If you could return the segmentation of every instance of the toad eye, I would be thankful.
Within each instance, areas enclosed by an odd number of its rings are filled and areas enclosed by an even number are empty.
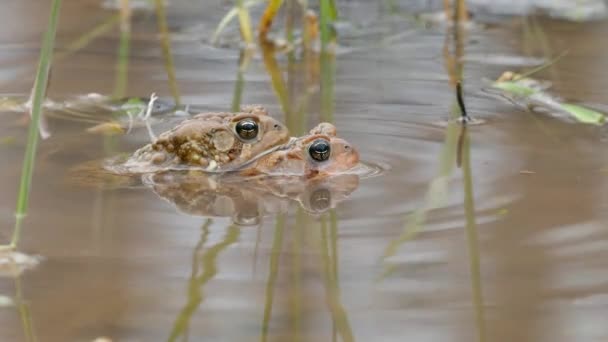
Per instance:
[[[258,125],[254,120],[250,119],[243,119],[237,123],[235,128],[237,133],[239,137],[245,140],[250,140],[256,138],[258,134],[259,129]]]
[[[308,150],[311,158],[316,161],[321,162],[328,160],[330,156],[331,150],[330,145],[328,141],[324,139],[316,139],[310,146]]]

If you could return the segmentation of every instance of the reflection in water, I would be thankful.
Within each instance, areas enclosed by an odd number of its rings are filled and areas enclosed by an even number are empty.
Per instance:
[[[202,174],[195,175],[184,173],[167,173],[145,176],[144,183],[152,188],[157,195],[173,204],[181,211],[191,215],[202,216],[231,217],[235,224],[244,225],[257,225],[264,216],[286,212],[291,203],[298,203],[301,208],[312,214],[319,214],[336,207],[339,203],[343,201],[359,186],[359,176],[352,174],[339,175],[317,180],[304,180],[299,177],[280,176],[274,177],[231,178],[230,176],[218,176]]]
[[[14,296],[14,307],[0,309],[0,340],[87,341],[105,335],[116,341],[168,339],[198,341],[214,340],[311,341],[399,341],[406,338],[423,341],[604,341],[607,332],[602,322],[606,281],[602,274],[606,258],[606,200],[598,170],[605,166],[598,130],[565,123],[550,117],[522,114],[506,104],[475,95],[483,77],[492,78],[510,66],[466,61],[467,106],[488,125],[465,127],[451,120],[445,129],[431,124],[446,117],[452,97],[443,63],[456,70],[463,69],[452,35],[443,47],[444,31],[417,26],[407,35],[376,48],[354,50],[334,56],[293,51],[286,57],[278,53],[261,58],[239,57],[237,51],[174,39],[176,70],[184,102],[202,104],[206,109],[227,110],[231,103],[262,103],[274,108],[286,103],[285,116],[294,134],[301,134],[323,118],[335,118],[338,126],[370,158],[393,168],[381,177],[363,180],[350,200],[341,202],[355,182],[344,180],[300,188],[281,178],[244,183],[222,181],[192,181],[181,188],[160,177],[148,184],[170,203],[161,202],[151,189],[121,185],[97,192],[60,183],[70,166],[104,157],[102,137],[82,133],[83,123],[49,118],[54,137],[41,144],[43,158],[37,160],[40,187],[36,187],[23,245],[28,251],[45,255],[47,263],[22,277],[22,300],[13,295],[13,278],[1,279],[0,292]],[[529,36],[535,36],[533,24],[543,28],[552,55],[566,45],[575,50],[552,69],[560,72],[555,89],[563,97],[602,103],[607,79],[601,66],[606,53],[597,43],[606,33],[606,23],[578,24],[530,19]],[[75,53],[54,68],[53,98],[64,99],[80,92],[112,93],[118,30],[94,42],[85,53]],[[154,18],[135,19],[127,96],[169,91]],[[467,54],[521,54],[521,27],[518,20],[468,33]],[[11,219],[22,152],[21,127],[8,128],[2,120],[0,138],[16,136],[14,145],[1,145],[3,192],[0,221]],[[201,12],[199,4],[184,8],[190,1],[177,1],[167,6],[172,31],[195,21],[212,28],[224,8]],[[77,2],[64,2],[72,15],[62,15],[60,42],[63,47],[105,14],[116,23],[115,13],[98,12],[76,22],[73,18],[92,9]],[[27,42],[35,32],[10,37],[0,32],[15,47],[2,44],[3,77],[30,63],[35,50]],[[373,40],[395,32],[404,18],[351,8],[352,12],[386,34],[375,31],[355,43],[377,46]],[[133,135],[116,137],[114,151],[128,151],[146,139],[144,130],[133,126]],[[383,266],[401,264],[382,284],[373,279]],[[9,89],[29,89],[30,79],[13,79]],[[529,39],[531,55],[543,53],[540,41]],[[105,110],[92,109],[87,117],[98,123]],[[387,246],[401,253],[378,262]],[[40,9],[34,2],[15,2],[14,6]],[[460,81],[459,71],[448,72],[452,85]],[[353,1],[358,6],[377,6],[375,2]],[[437,58],[447,46],[450,60]],[[535,123],[542,124],[552,136],[543,135]],[[33,19],[25,30],[40,31]],[[283,79],[273,83],[266,69]],[[214,225],[198,226],[213,216]],[[196,216],[178,214],[173,206]],[[557,80],[548,73],[544,79]]]
[[[478,341],[482,342],[486,341],[485,317],[484,312],[482,281],[480,266],[480,254],[478,246],[478,236],[475,215],[475,210],[473,186],[473,179],[471,167],[470,148],[470,140],[466,124],[465,124],[461,133],[463,138],[462,167],[464,179],[464,205],[466,221],[466,229],[467,243],[469,255],[472,293],[478,334]]]
[[[215,245],[205,248],[209,233],[209,229],[212,223],[211,219],[207,219],[202,228],[202,235],[194,250],[192,260],[192,271],[188,286],[188,299],[187,303],[180,313],[174,324],[173,329],[169,337],[168,341],[177,341],[180,335],[187,339],[191,317],[200,306],[205,299],[203,288],[217,273],[217,259],[220,253],[238,240],[240,233],[240,228],[233,226],[228,227],[224,239]]]
[[[274,298],[275,284],[278,274],[279,260],[280,260],[283,242],[283,238],[285,226],[285,216],[281,214],[277,216],[276,221],[272,246],[270,257],[270,264],[268,276],[265,289],[263,318],[261,332],[261,341],[263,342],[267,341],[268,336],[270,319],[272,314],[272,310]]]
[[[333,323],[342,341],[352,342],[354,339],[346,311],[341,303],[338,276],[338,266],[337,243],[335,240],[337,236],[337,216],[335,214],[331,216],[331,239],[328,238],[327,217],[321,218],[321,247],[320,245],[324,273],[326,296],[326,301],[331,314]]]
[[[28,342],[36,342],[37,340],[32,320],[31,312],[28,304],[24,301],[22,292],[21,277],[17,276],[14,281],[15,282],[16,302],[17,307],[23,328],[25,339]]]

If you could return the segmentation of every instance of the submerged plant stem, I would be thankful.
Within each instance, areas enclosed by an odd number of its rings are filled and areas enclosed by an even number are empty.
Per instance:
[[[16,221],[11,241],[9,247],[13,249],[17,248],[21,233],[22,221],[27,212],[33,172],[39,136],[38,133],[42,109],[42,104],[46,90],[50,70],[51,66],[52,54],[61,4],[61,0],[54,0],[51,6],[50,17],[46,33],[43,42],[32,97],[31,120],[28,131],[28,138],[25,153],[20,184],[16,208]]]

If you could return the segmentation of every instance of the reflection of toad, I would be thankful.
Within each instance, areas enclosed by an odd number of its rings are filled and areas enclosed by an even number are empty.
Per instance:
[[[289,140],[289,133],[283,124],[269,116],[266,110],[259,106],[248,106],[238,113],[206,113],[197,115],[190,119],[184,121],[172,129],[161,134],[156,141],[137,150],[125,163],[114,169],[120,173],[148,173],[171,170],[197,169],[211,171],[234,170],[261,154],[285,143]]]
[[[193,215],[200,216],[231,217],[236,224],[245,225],[257,225],[263,216],[278,213],[286,212],[292,202],[298,202],[302,208],[311,213],[321,213],[335,207],[340,202],[344,200],[358,187],[359,177],[353,174],[346,174],[333,176],[320,179],[305,179],[295,176],[258,176],[250,178],[245,178],[234,175],[212,175],[201,173],[183,172],[156,173],[144,177],[144,182],[153,189],[156,194],[175,205],[182,212]]]

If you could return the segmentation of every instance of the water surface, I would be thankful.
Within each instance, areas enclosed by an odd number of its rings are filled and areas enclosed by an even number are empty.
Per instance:
[[[536,76],[554,82],[551,91],[573,101],[606,106],[608,50],[602,44],[608,31],[606,22],[575,23],[537,17],[511,19],[469,31],[463,39],[465,99],[471,115],[486,122],[462,133],[459,125],[440,125],[450,117],[455,99],[449,70],[456,48],[443,27],[425,27],[386,6],[345,4],[344,15],[372,31],[347,31],[336,57],[289,60],[286,55],[257,52],[244,73],[238,72],[240,54],[236,48],[213,48],[205,41],[227,7],[218,1],[205,7],[188,1],[171,1],[169,24],[174,33],[173,50],[181,102],[212,110],[230,110],[239,78],[243,80],[241,103],[261,103],[299,134],[323,120],[333,120],[341,135],[358,147],[364,161],[386,168],[381,175],[360,180],[358,188],[348,198],[322,214],[309,214],[293,200],[252,226],[236,226],[230,217],[202,216],[185,213],[144,186],[85,187],[70,170],[82,164],[135,149],[149,140],[145,128],[136,128],[129,135],[110,138],[85,132],[94,122],[50,115],[47,120],[53,137],[41,142],[36,163],[30,209],[24,224],[22,251],[44,256],[44,263],[18,278],[0,278],[0,295],[15,297],[15,285],[29,311],[25,326],[20,315],[24,306],[0,308],[0,341],[27,341],[25,329],[42,341],[90,341],[102,335],[117,341],[209,341],[404,341],[604,341],[608,336],[605,320],[608,280],[602,276],[608,255],[606,178],[606,129],[577,124],[564,118],[522,112],[508,102],[482,93],[483,80],[523,66],[497,63],[491,57],[509,56],[548,59],[569,48],[570,54]],[[87,93],[115,93],[119,32],[113,29],[77,52],[69,52],[70,43],[113,14],[94,1],[64,2],[55,52],[68,54],[55,60],[49,97],[59,102]],[[4,28],[0,34],[0,91],[25,100],[32,83],[40,36],[46,21],[46,3],[11,2],[0,15]],[[171,101],[171,92],[152,14],[141,13],[134,18],[125,97],[157,95]],[[27,128],[23,113],[5,111],[0,114],[1,161],[0,238],[9,240]],[[289,100],[277,96],[272,69],[279,69]],[[159,131],[172,125],[170,120],[154,127]]]

